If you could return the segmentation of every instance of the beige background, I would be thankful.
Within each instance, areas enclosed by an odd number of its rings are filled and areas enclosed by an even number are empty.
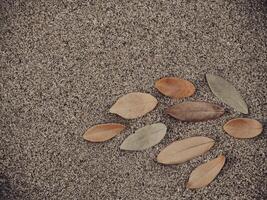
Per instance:
[[[108,1],[56,0],[24,1],[1,0],[0,43],[1,52],[0,65],[1,69],[0,180],[0,194],[2,199],[25,199],[30,200],[47,199],[130,200],[187,200],[191,199],[252,200],[264,199],[266,192],[266,133],[250,140],[236,140],[223,132],[222,125],[231,118],[244,116],[219,101],[210,91],[204,77],[207,72],[221,75],[234,84],[240,92],[249,106],[250,114],[247,116],[264,122],[264,103],[266,106],[266,33],[266,4],[263,0],[213,1],[198,1],[194,0],[180,1],[144,1],[134,0],[122,1],[116,0]],[[179,166],[164,166],[156,163],[155,158],[159,151],[172,141],[196,135],[208,136],[216,140],[216,145],[206,154]],[[189,100],[199,100],[217,103],[226,107],[227,112],[222,118],[213,121],[197,123],[181,123],[163,113],[167,106]],[[119,96],[134,91],[149,92],[161,102],[156,109],[142,118],[134,120],[124,120],[107,112]],[[142,152],[121,152],[118,147],[126,137],[142,126],[156,122],[164,122],[168,127],[168,133],[159,145]],[[184,187],[191,171],[200,164],[221,154],[225,154],[227,158],[226,165],[214,182],[204,189],[188,190]],[[154,81],[164,76],[178,76],[191,81],[197,86],[197,93],[192,97],[177,101],[163,96],[153,87]],[[86,129],[92,125],[106,122],[120,122],[127,125],[126,131],[110,141],[100,144],[92,144],[83,140],[82,136]]]

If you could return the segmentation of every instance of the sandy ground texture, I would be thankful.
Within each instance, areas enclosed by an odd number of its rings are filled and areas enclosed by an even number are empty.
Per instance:
[[[149,1],[133,0],[92,1],[78,0],[1,0],[0,39],[1,94],[0,187],[0,199],[39,200],[119,200],[196,200],[200,199],[221,200],[263,200],[266,195],[266,132],[253,139],[239,140],[233,138],[223,132],[222,126],[228,119],[245,116],[256,119],[264,123],[266,111],[267,25],[267,3],[260,0],[215,1],[179,0],[153,0]],[[215,146],[207,153],[181,165],[165,166],[155,163],[155,157],[166,145],[175,140],[198,135],[208,136],[216,140]],[[227,112],[223,117],[212,121],[196,123],[181,123],[165,114],[164,109],[172,104],[196,100],[212,102],[225,106]],[[134,91],[146,92],[155,96],[160,103],[155,110],[141,118],[134,120],[126,120],[107,112],[119,96]],[[168,127],[167,135],[159,145],[141,152],[127,152],[119,150],[119,146],[125,138],[144,125],[163,121]],[[241,93],[249,107],[250,115],[242,115],[219,101],[211,92],[205,79],[206,72],[220,75],[234,84]],[[222,153],[227,157],[227,162],[218,177],[206,188],[194,190],[185,189],[185,185],[191,171],[200,164]],[[191,81],[197,86],[197,93],[192,97],[176,101],[163,96],[154,88],[154,81],[165,76],[177,76]],[[82,135],[89,126],[107,122],[119,122],[125,124],[128,129],[110,141],[98,144],[93,144],[83,140]]]

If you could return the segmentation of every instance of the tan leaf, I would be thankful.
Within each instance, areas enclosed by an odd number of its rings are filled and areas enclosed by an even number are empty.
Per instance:
[[[177,141],[174,142],[169,145],[164,149],[161,151],[157,157],[157,161],[160,163],[165,164],[177,164],[185,162],[206,152],[215,144],[214,140],[207,137],[199,136],[195,136],[197,137],[192,137]]]
[[[96,125],[88,129],[83,136],[84,139],[93,142],[102,142],[110,139],[114,137],[120,133],[125,127],[124,125],[116,123],[109,123],[105,124],[102,124]]]
[[[177,99],[192,96],[195,92],[195,86],[190,82],[186,80],[181,79],[174,77],[166,77],[156,81],[155,86],[161,93],[165,95],[170,97],[177,98]]]
[[[223,126],[223,129],[230,135],[236,138],[251,138],[255,137],[260,134],[263,130],[263,127],[261,123],[256,120],[247,118],[237,118],[229,121]]]
[[[208,184],[212,182],[219,173],[224,165],[225,161],[225,156],[221,155],[216,158],[207,162],[207,163],[201,165],[194,169],[190,175],[189,180],[187,183],[186,187],[191,189],[195,188],[199,188],[207,186]]]
[[[215,119],[219,117],[224,114],[224,109],[221,107],[217,105],[211,103],[203,102],[184,102],[186,103],[181,103],[173,106],[167,109],[166,108],[166,113],[179,120],[184,121],[194,122],[203,121],[214,119]]]
[[[134,92],[135,93],[130,93],[123,96],[119,98],[115,104],[110,108],[110,113],[112,113],[117,114],[126,119],[132,119],[140,117],[151,111],[156,107],[157,103],[157,99],[151,95],[146,93]]]

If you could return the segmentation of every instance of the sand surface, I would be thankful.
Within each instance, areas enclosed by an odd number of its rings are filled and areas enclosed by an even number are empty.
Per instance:
[[[0,192],[0,199],[39,200],[119,200],[196,200],[200,199],[221,200],[263,200],[266,195],[266,132],[255,138],[246,140],[237,140],[224,133],[221,126],[229,119],[245,116],[256,119],[264,124],[266,112],[267,24],[267,12],[266,1],[260,0],[215,1],[143,0],[113,1],[57,0],[0,0],[0,67],[1,71],[0,84],[1,89]],[[175,140],[198,135],[212,137],[216,142],[215,146],[207,153],[182,165],[164,166],[155,162],[155,157],[166,145]],[[227,111],[223,117],[212,121],[196,123],[181,123],[163,113],[164,109],[179,102],[195,100],[213,102],[225,107]],[[160,103],[156,109],[143,117],[133,120],[126,120],[107,112],[119,96],[134,91],[147,92],[156,97]],[[162,143],[142,152],[127,152],[119,150],[119,146],[126,137],[142,126],[157,122],[166,123],[168,132]],[[232,82],[241,93],[249,107],[250,115],[243,115],[222,103],[211,92],[205,79],[205,73],[217,74]],[[206,188],[195,190],[186,190],[185,185],[191,171],[200,164],[223,153],[227,158],[225,166],[216,179]],[[191,81],[196,85],[197,91],[193,97],[177,100],[162,96],[154,87],[154,81],[165,76],[177,76]],[[110,141],[100,144],[88,143],[82,139],[82,135],[90,126],[106,122],[119,122],[127,125],[127,130]]]

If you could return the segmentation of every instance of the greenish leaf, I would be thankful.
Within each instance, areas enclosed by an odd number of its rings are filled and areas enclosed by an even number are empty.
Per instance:
[[[213,93],[223,102],[228,105],[232,107],[237,111],[246,114],[248,114],[248,108],[246,102],[245,102],[240,94],[231,83],[225,80],[221,77],[216,75],[208,74],[206,74],[206,78],[210,88]]]
[[[139,129],[133,134],[126,138],[122,144],[121,143],[120,149],[125,150],[131,150],[133,151],[144,150],[157,144],[163,139],[166,133],[167,129],[167,127],[162,123],[155,123],[157,124],[148,125],[144,127]]]

